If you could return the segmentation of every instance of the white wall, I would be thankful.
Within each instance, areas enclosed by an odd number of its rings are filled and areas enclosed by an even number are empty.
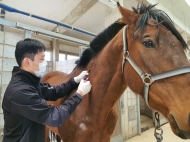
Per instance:
[[[136,135],[137,135],[137,102],[136,100],[137,94],[136,94],[129,88],[128,88],[124,91],[123,95],[124,99],[123,98],[124,106],[124,115],[122,119],[122,123],[123,127],[122,128],[124,140],[128,139]]]
[[[72,72],[72,71],[76,65],[75,62],[77,59],[74,59],[70,60],[60,61],[56,62],[56,71],[60,71],[65,73],[69,73],[68,74]]]

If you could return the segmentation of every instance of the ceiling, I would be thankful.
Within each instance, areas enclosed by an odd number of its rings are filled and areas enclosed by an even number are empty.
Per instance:
[[[156,0],[157,1],[155,2],[155,0],[148,0],[151,3],[158,3],[157,9],[158,8],[165,11],[166,12],[174,22],[178,24],[178,26],[181,25],[180,28],[183,29],[183,33],[188,35],[188,39],[190,40],[190,6],[188,6],[188,4],[184,1],[186,0]],[[161,6],[161,5],[165,7],[167,9],[167,11],[165,10]],[[167,13],[168,10],[169,11],[171,12],[169,13]],[[181,22],[182,24],[179,23]]]
[[[69,0],[2,0],[2,3],[22,11],[29,12],[36,15],[46,18],[61,22],[67,23],[72,25],[75,27],[97,34],[104,30],[105,26],[105,21],[108,11],[117,11],[117,8],[113,9],[108,6],[97,0],[73,0],[75,1]],[[167,9],[181,22],[185,25],[182,29],[190,29],[190,8],[185,2],[185,0],[146,0],[153,4],[158,3],[162,5]],[[26,24],[42,28],[50,31],[54,31],[57,25],[53,24],[23,15],[14,13],[6,12],[6,19]],[[91,41],[94,37],[76,32],[76,31],[65,29],[60,33],[70,36],[89,41]],[[134,4],[134,1],[143,1],[141,0],[124,0],[125,3]],[[137,5],[132,5],[135,7]],[[71,19],[68,21],[69,17]],[[159,9],[159,4],[158,7]]]
[[[189,28],[190,28],[190,6],[188,6],[186,2],[184,1],[186,0],[158,0],[159,4],[160,3],[170,11],[172,11],[170,12],[174,15],[181,21]]]

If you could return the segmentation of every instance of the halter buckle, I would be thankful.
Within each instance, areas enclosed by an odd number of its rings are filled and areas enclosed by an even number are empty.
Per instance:
[[[144,78],[142,78],[144,84],[150,85],[154,82],[151,78],[151,74],[145,73],[144,76]]]

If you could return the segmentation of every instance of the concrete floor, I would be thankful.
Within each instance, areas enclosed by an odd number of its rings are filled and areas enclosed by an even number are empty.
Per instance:
[[[190,140],[184,140],[180,138],[173,134],[173,133],[170,128],[170,126],[168,123],[166,124],[161,127],[163,130],[163,138],[162,142],[190,142]],[[156,140],[154,136],[154,128],[150,128],[150,129],[144,132],[140,135],[134,137],[130,139],[129,139],[126,141],[124,142],[156,142]]]
[[[141,115],[141,128],[145,128],[148,127],[149,129],[141,133],[141,135],[138,135],[134,137],[129,139],[126,141],[124,142],[155,142],[157,141],[155,137],[154,136],[154,127],[152,119],[144,115]],[[173,133],[170,127],[169,123],[162,125],[163,133],[163,138],[162,142],[190,142],[190,140],[184,140],[178,137],[174,134]]]
[[[142,133],[142,134],[129,139],[126,141],[124,142],[156,142],[156,140],[154,136],[154,129],[152,119],[149,118],[143,115],[141,115],[141,128],[149,127],[147,128],[150,128]],[[163,132],[163,141],[161,142],[190,142],[190,140],[183,140],[178,137],[175,135],[173,133],[170,128],[170,126],[168,123],[162,126]],[[56,142],[57,141],[53,139],[52,142]],[[1,136],[0,137],[0,142],[2,141]]]
[[[151,129],[150,128],[154,127],[153,120],[150,118],[144,115],[140,115],[141,123],[141,132],[144,127],[145,129],[147,128]]]

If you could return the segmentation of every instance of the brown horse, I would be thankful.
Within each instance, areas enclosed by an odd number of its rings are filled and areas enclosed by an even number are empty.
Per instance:
[[[122,16],[122,20],[128,27],[126,31],[123,29],[118,32],[115,32],[108,43],[103,40],[107,35],[102,33],[95,38],[95,40],[91,42],[90,49],[87,49],[83,54],[78,64],[71,74],[68,75],[60,72],[54,72],[47,74],[44,78],[44,82],[48,82],[52,85],[56,85],[67,81],[73,76],[77,75],[83,70],[91,70],[89,77],[92,85],[92,89],[90,93],[84,96],[84,99],[75,111],[61,127],[57,128],[48,127],[54,132],[58,134],[64,142],[109,142],[117,121],[117,115],[114,106],[126,88],[129,87],[136,93],[142,95],[150,107],[162,113],[168,120],[171,126],[172,131],[178,136],[184,139],[190,139],[190,101],[189,97],[190,87],[189,88],[190,78],[189,69],[190,65],[184,52],[184,49],[187,49],[187,45],[181,36],[175,28],[169,17],[163,12],[159,10],[154,10],[152,5],[147,7],[143,4],[137,9],[133,8],[133,12],[120,6],[118,2],[119,10]],[[67,98],[64,98],[52,103],[57,106],[58,106]],[[146,87],[142,88],[148,84],[151,86],[147,93]],[[186,72],[183,67],[188,67]],[[144,92],[148,95],[143,96]],[[149,74],[143,74],[144,72]]]

